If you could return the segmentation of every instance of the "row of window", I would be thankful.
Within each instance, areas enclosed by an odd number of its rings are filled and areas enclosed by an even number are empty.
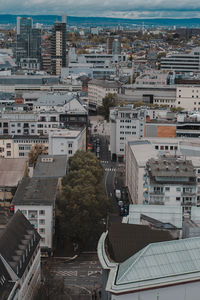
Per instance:
[[[136,129],[136,126],[131,126],[133,127],[129,126],[122,126],[124,125],[120,126],[120,128],[129,128],[127,129],[131,128],[129,129],[133,128],[131,129]]]
[[[34,210],[22,210],[22,212],[25,216],[28,212],[28,215],[32,215],[33,217],[37,215],[38,215],[38,211],[39,213],[39,215],[45,215],[45,210],[38,210],[40,211]]]
[[[158,150],[177,150],[177,146],[173,146],[163,145],[158,146],[160,145],[155,145],[155,149]]]

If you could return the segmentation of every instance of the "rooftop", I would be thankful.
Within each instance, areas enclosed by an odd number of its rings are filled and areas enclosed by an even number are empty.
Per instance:
[[[38,178],[56,178],[63,177],[66,175],[67,163],[67,156],[65,155],[41,155],[38,159],[34,170],[33,177]]]
[[[115,81],[102,80],[92,79],[92,80],[88,82],[88,84],[100,86],[104,88],[118,88],[122,85],[121,84]]]
[[[26,163],[27,159],[25,158],[12,158],[8,159],[4,158],[0,158],[0,187],[15,187],[17,186],[19,181],[23,178],[26,166]]]
[[[118,272],[116,276],[116,290],[121,290],[125,284],[126,285],[125,290],[130,289],[134,290],[154,287],[160,285],[168,285],[187,280],[187,281],[199,278],[200,270],[200,237],[186,239],[169,241],[150,244],[119,265]]]
[[[50,132],[50,136],[56,138],[62,137],[71,138],[75,138],[79,135],[81,131],[79,130],[73,130],[64,129],[60,130],[57,130]]]
[[[129,207],[129,214],[127,217],[129,225],[130,224],[140,224],[140,220],[142,215],[144,215],[159,221],[163,223],[170,223],[178,228],[182,228],[182,207],[178,205],[175,206],[171,205],[138,205],[130,204]]]
[[[12,204],[17,205],[53,205],[55,201],[57,189],[57,179],[51,178],[23,178],[18,187],[13,199]]]
[[[10,266],[13,270],[17,276],[22,277],[23,274],[32,256],[35,249],[39,242],[40,238],[39,234],[37,232],[23,214],[18,210],[11,219],[7,225],[5,229],[0,235],[0,253]],[[27,251],[28,255],[25,255],[26,249],[28,250],[28,245],[32,245],[30,248],[30,251]],[[22,259],[23,253],[25,257],[25,260]],[[31,240],[34,240],[32,244],[31,244]],[[21,260],[21,265],[20,263]]]
[[[175,157],[164,157],[157,159],[153,158],[148,161],[147,164],[147,169],[151,176],[156,177],[164,177],[173,180],[173,178],[177,177],[178,178],[182,177],[183,178],[191,177],[195,177],[194,168],[194,167],[191,161],[179,159]]]
[[[131,256],[139,251],[150,243],[164,241],[174,239],[169,232],[164,230],[151,229],[149,226],[143,225],[138,225],[118,223],[113,223],[110,227],[108,232],[107,241],[107,245],[108,253],[111,259],[116,262],[120,262],[124,261]]]
[[[128,140],[127,138],[128,144],[136,160],[139,167],[145,167],[147,160],[153,157],[156,158],[157,156],[157,152],[150,142],[147,140]]]

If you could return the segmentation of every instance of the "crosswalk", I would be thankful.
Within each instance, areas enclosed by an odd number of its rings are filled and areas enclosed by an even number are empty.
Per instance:
[[[64,271],[58,270],[60,271],[55,271],[55,275],[58,276],[66,276],[73,277],[77,277],[78,273],[77,271]]]
[[[106,168],[103,170],[112,172],[113,170],[113,172],[116,171],[116,168]]]
[[[110,161],[101,161],[101,163],[106,164],[110,163],[108,162]]]

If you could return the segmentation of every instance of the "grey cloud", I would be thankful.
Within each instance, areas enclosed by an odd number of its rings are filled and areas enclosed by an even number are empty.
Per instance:
[[[101,0],[103,1],[95,0],[47,0],[8,0],[5,2],[4,0],[0,0],[1,13],[23,14],[60,14],[65,13],[72,16],[100,16],[136,18],[140,18],[145,17],[149,18],[170,17],[199,17],[200,5],[199,0],[176,0],[178,1],[170,0],[128,0],[124,2],[123,0]]]

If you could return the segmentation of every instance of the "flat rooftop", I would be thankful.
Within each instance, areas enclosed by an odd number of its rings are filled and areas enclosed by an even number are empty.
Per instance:
[[[37,162],[34,170],[33,177],[38,178],[58,178],[63,177],[66,175],[67,163],[67,156],[65,155],[41,155],[37,160]]]
[[[51,132],[51,137],[59,138],[60,137],[75,138],[79,135],[81,131],[79,130],[61,130],[59,131],[55,131]]]
[[[0,158],[0,187],[15,187],[17,186],[19,181],[23,178],[26,166],[26,163],[27,159],[25,158],[14,158],[16,159],[10,158],[8,159],[4,158]]]
[[[23,178],[18,187],[13,199],[12,204],[17,205],[53,205],[56,197],[57,187],[57,179],[53,178]]]
[[[191,161],[189,160],[185,160],[179,159],[175,157],[164,157],[157,159],[153,158],[148,161],[147,166],[149,171],[152,176],[159,177],[195,177],[194,171],[194,167]]]

